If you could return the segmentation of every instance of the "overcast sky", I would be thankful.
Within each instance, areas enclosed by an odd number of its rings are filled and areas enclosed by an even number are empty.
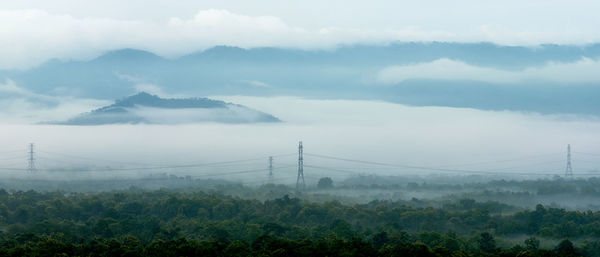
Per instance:
[[[485,25],[498,25],[516,29],[520,28],[538,30],[570,29],[577,30],[592,29],[600,25],[596,15],[600,5],[599,1],[581,0],[564,1],[550,0],[537,0],[523,1],[509,0],[501,1],[479,0],[463,0],[449,1],[439,0],[405,1],[373,0],[369,1],[357,0],[333,0],[325,1],[309,0],[293,1],[264,0],[252,1],[230,0],[174,0],[170,1],[160,0],[131,0],[127,1],[115,0],[55,0],[51,1],[41,0],[28,0],[10,1],[3,0],[2,4],[5,9],[43,9],[56,14],[67,14],[78,18],[97,17],[119,19],[163,20],[173,17],[189,18],[201,9],[224,9],[237,13],[252,16],[277,16],[290,25],[311,28],[318,28],[331,26],[342,27],[379,29],[410,26],[455,31]]]
[[[155,52],[166,57],[172,57],[218,45],[232,45],[245,47],[271,46],[305,48],[331,48],[341,44],[366,43],[386,43],[394,41],[437,41],[470,42],[486,41],[511,45],[534,45],[544,43],[573,44],[584,44],[600,42],[600,21],[597,17],[600,2],[587,0],[559,1],[548,0],[540,1],[477,1],[473,0],[451,1],[360,1],[346,0],[317,1],[313,0],[291,1],[264,0],[260,1],[209,0],[205,1],[181,0],[168,1],[142,0],[119,1],[115,0],[92,1],[78,0],[28,0],[12,1],[2,0],[0,4],[0,68],[28,68],[51,58],[72,59],[87,59],[108,50],[126,47],[138,48]]]

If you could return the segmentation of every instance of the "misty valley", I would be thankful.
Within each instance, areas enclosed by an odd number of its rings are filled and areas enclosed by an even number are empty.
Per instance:
[[[272,257],[600,257],[600,1],[580,0],[428,1],[354,0],[335,1],[221,0],[84,0],[0,0],[0,257],[181,257],[185,256]]]
[[[600,182],[595,149],[599,125],[594,119],[572,119],[568,117],[448,108],[411,107],[376,101],[348,100],[321,100],[287,97],[216,96],[205,98],[158,97],[147,92],[96,106],[86,105],[55,119],[66,121],[50,123],[46,117],[36,117],[36,124],[3,124],[5,147],[1,154],[0,165],[0,256],[54,256],[58,253],[71,256],[524,256],[600,256]],[[564,141],[574,129],[581,135],[566,148],[550,149]],[[565,164],[572,163],[571,173],[565,173]],[[495,147],[482,147],[480,142],[493,143]],[[237,111],[213,112],[235,107]],[[300,145],[294,135],[303,135]],[[145,108],[154,109],[143,113],[138,111]],[[477,120],[477,132],[471,129]]]

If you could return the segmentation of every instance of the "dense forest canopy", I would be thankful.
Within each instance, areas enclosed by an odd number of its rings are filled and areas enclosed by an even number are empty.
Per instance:
[[[223,256],[292,256],[309,255],[332,256],[572,256],[600,256],[600,212],[588,211],[575,211],[539,205],[532,209],[520,209],[504,215],[497,210],[507,206],[496,202],[480,202],[470,199],[458,199],[439,208],[409,206],[407,202],[378,200],[363,204],[346,204],[336,201],[315,202],[302,199],[303,194],[264,200],[245,199],[216,192],[170,190],[145,190],[132,188],[128,190],[94,193],[18,191],[0,190],[1,256],[187,256],[200,255]]]

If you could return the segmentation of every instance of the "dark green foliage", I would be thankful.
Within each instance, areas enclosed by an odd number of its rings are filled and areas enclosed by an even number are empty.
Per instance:
[[[322,177],[324,178],[320,178],[317,185],[317,188],[321,189],[325,189],[332,188],[333,186],[333,180],[329,177]]]
[[[497,252],[496,251],[496,244],[495,240],[491,234],[487,232],[483,232],[485,233],[481,233],[480,237],[478,240],[479,249],[484,252],[489,253]]]
[[[320,203],[309,202],[287,196],[267,201],[250,200],[215,194],[136,190],[122,192],[87,194],[39,193],[34,191],[6,193],[0,193],[0,256],[577,256],[581,253],[591,256],[598,256],[598,241],[573,244],[570,240],[564,240],[549,251],[540,249],[540,238],[595,238],[599,233],[600,213],[571,211],[537,206],[535,210],[527,210],[508,215],[492,215],[489,211],[474,201],[462,200],[455,207],[438,209],[429,207],[421,208],[406,206],[401,202],[375,201],[367,204],[345,205],[336,201]],[[524,245],[507,246],[500,244],[500,239],[523,234],[534,236],[524,241]]]
[[[526,249],[530,251],[533,251],[538,250],[540,244],[540,240],[534,237],[530,237],[524,241]]]
[[[555,250],[557,254],[558,254],[561,256],[577,256],[577,254],[574,247],[572,242],[570,240],[566,239],[559,243]]]

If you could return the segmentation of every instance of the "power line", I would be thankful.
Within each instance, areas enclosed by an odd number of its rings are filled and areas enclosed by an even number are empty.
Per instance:
[[[233,167],[246,166],[250,163],[246,162],[244,163],[238,162],[240,163],[218,164],[209,164],[205,166],[201,166],[195,167],[193,168],[216,168]],[[38,159],[42,159],[50,162],[54,162],[68,164],[72,164],[71,162],[63,160],[53,158],[49,158],[43,157],[39,155],[35,157]],[[155,168],[157,167],[153,167],[143,166],[145,167],[133,168],[127,168],[133,170],[148,168]],[[60,167],[58,167],[51,170],[55,170]],[[118,169],[120,168],[114,168],[114,170]],[[108,169],[110,168],[106,168],[104,169]]]
[[[84,171],[125,171],[148,170],[153,170],[170,169],[187,168],[191,168],[209,166],[221,164],[228,164],[235,163],[252,161],[257,160],[264,160],[264,156],[263,158],[255,158],[251,159],[237,160],[217,162],[203,163],[183,165],[158,166],[150,167],[143,167],[121,168],[111,168],[93,169],[81,170]],[[23,169],[18,169],[6,168],[0,167],[0,170],[25,170]],[[52,171],[57,169],[37,169],[44,171]]]
[[[94,172],[104,172],[117,171],[121,171],[126,169],[91,169],[82,170],[84,169],[74,170],[66,170],[46,169],[37,169],[39,170],[48,171],[71,172],[85,173]],[[265,171],[269,169],[263,168],[261,169],[256,169],[237,171],[230,172],[210,173],[199,174],[194,176],[215,176],[226,175],[259,171]],[[20,171],[24,171],[28,169],[18,168],[4,167],[0,167],[0,170]],[[292,167],[297,166],[294,164],[292,165],[283,166],[277,167],[273,167],[274,170],[279,169]],[[135,171],[135,169],[127,169],[125,170],[130,171]]]
[[[598,162],[599,161],[587,160],[577,158],[573,158],[571,159],[576,161],[575,162],[579,163],[583,162],[588,163],[593,163],[597,164]]]
[[[0,159],[0,161],[11,160],[19,159],[23,159],[23,156],[17,156],[19,157],[6,158]]]
[[[600,156],[600,154],[595,153],[591,153],[583,152],[573,151],[572,153],[582,154],[585,155]]]
[[[236,163],[253,161],[264,160],[264,157],[256,157],[258,158],[253,158],[237,160],[218,162],[204,163],[196,164],[174,165],[158,165],[147,167],[149,166],[134,168],[130,169],[157,169],[179,167],[187,167],[187,166],[191,167],[204,166],[224,164]],[[73,158],[80,159],[97,161],[113,163],[131,164],[138,165],[147,165],[147,163],[124,162],[120,161],[101,159],[69,154],[61,153],[46,151],[38,151],[40,152],[68,157]],[[272,157],[282,157],[295,155],[297,153],[290,153],[286,154],[272,155]]]
[[[494,163],[509,162],[533,157],[524,157],[501,160],[471,163],[462,165],[430,166],[420,166],[369,161],[345,158],[318,154],[304,153],[301,140],[298,146],[298,171],[296,185],[297,190],[306,188],[303,170],[304,166],[304,155],[326,159],[373,165],[381,167],[436,171],[457,173],[499,175],[520,175],[539,176],[556,175],[555,173],[521,172],[517,171],[511,172],[499,172],[502,170],[507,170],[526,167],[527,165],[490,170],[446,168],[449,167],[464,166]],[[264,157],[246,159],[216,162],[201,163],[180,165],[165,165],[117,168],[97,168],[74,170],[69,171],[90,172],[132,171],[172,169],[197,168],[201,167],[212,168],[219,168],[242,165],[248,165],[243,163],[260,160],[264,161]],[[28,166],[26,169],[9,167],[0,167],[0,170],[4,170],[21,171],[25,170],[31,172],[35,170],[56,171],[58,169],[37,169],[35,161],[36,158],[46,159],[51,161],[66,162],[52,158],[38,157],[34,149],[34,145],[30,143],[28,154]],[[45,151],[38,151],[45,153],[79,159],[116,163],[133,164],[132,162],[113,161],[68,154]],[[273,179],[273,157],[283,157],[295,155],[297,153],[270,155],[268,169],[245,170],[241,172],[269,170],[269,179]],[[347,169],[367,169],[363,168],[354,167],[346,169],[338,167],[328,167],[312,165],[308,165],[305,167],[350,173],[357,173]],[[571,153],[569,144],[568,149],[566,176],[572,177]],[[224,175],[230,174],[230,172],[215,174],[203,174],[199,176]],[[579,174],[580,175],[600,175],[595,173]],[[573,152],[589,155],[600,155],[589,153]],[[541,154],[536,156],[545,156],[550,154]],[[9,160],[18,158],[7,158],[2,160]],[[4,153],[15,152],[21,152],[19,151],[10,151]],[[539,164],[550,163],[550,162],[540,162]],[[137,166],[141,163],[135,163]],[[233,174],[239,174],[235,172]]]
[[[537,158],[545,156],[555,155],[562,154],[560,153],[549,153],[545,154],[541,154],[528,156],[519,157],[510,159],[496,160],[480,162],[469,163],[463,164],[454,164],[438,166],[435,166],[435,168],[459,167],[462,166],[471,166],[485,164],[502,163],[507,162],[520,161],[518,160]]]
[[[132,165],[130,164],[137,165],[146,165],[146,163],[145,163],[125,162],[113,160],[109,160],[103,159],[93,158],[75,155],[55,152],[38,150],[40,152],[53,155],[57,155],[66,157],[70,158],[86,160],[92,161],[96,161],[114,163],[118,163]]]
[[[199,177],[214,176],[218,176],[233,175],[238,174],[253,173],[266,171],[269,169],[263,168],[259,169],[254,169],[238,171],[224,172],[220,173],[202,174],[191,176],[194,177]],[[294,165],[290,165],[288,166],[284,166],[273,168],[274,169],[281,169],[296,166]]]
[[[355,174],[357,174],[357,172],[355,171],[346,170],[337,168],[327,167],[321,166],[309,165],[305,165],[305,167],[314,168],[323,170],[327,170],[341,172]]]
[[[523,164],[518,166],[503,167],[499,168],[496,168],[492,171],[496,171],[513,170],[518,168],[527,167],[533,167],[553,163],[563,162],[563,160],[553,160],[551,161],[539,162]],[[383,170],[391,170],[399,168],[395,166],[377,166],[375,169],[372,164],[371,166],[363,166],[341,167],[335,167],[338,169],[344,169],[348,171],[353,170],[366,170],[370,169]],[[439,166],[438,166],[434,166],[430,168],[444,168]],[[309,155],[311,154],[305,153],[305,155]],[[305,167],[309,167],[306,164]],[[591,162],[593,161],[588,161]]]
[[[21,153],[25,152],[22,150],[14,150],[12,151],[6,151],[0,152],[0,154],[16,153],[20,152]]]
[[[550,175],[555,175],[557,174],[546,173],[518,172],[513,172],[507,173],[499,172],[492,170],[477,170],[455,169],[448,169],[431,167],[396,164],[377,162],[360,160],[337,157],[325,155],[315,154],[306,153],[305,155],[310,156],[321,158],[337,160],[359,163],[401,168],[423,170],[436,171],[458,173],[478,174],[499,175],[525,175],[529,176]],[[598,174],[592,174],[595,175],[600,175]]]
[[[524,164],[517,166],[505,167],[499,168],[495,168],[494,171],[500,171],[513,170],[525,167],[534,167],[542,165],[547,165],[553,163],[561,163],[564,161],[562,160],[554,160],[550,161],[540,162]]]

